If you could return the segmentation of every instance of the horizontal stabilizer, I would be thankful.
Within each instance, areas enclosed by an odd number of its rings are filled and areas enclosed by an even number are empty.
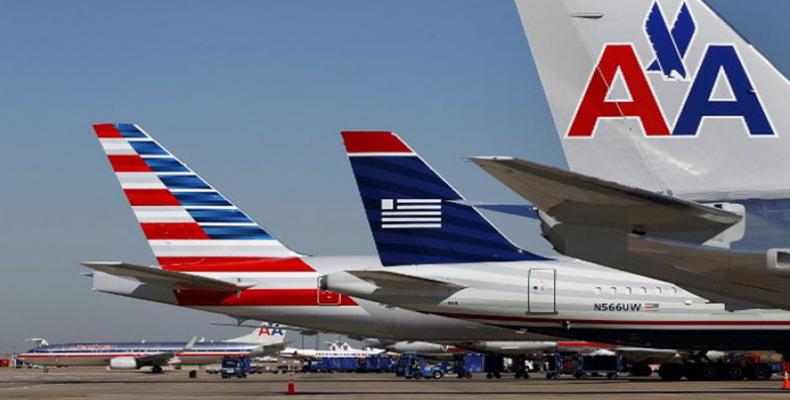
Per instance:
[[[346,271],[350,274],[358,278],[375,285],[382,289],[403,290],[426,292],[437,290],[448,291],[454,292],[462,289],[465,287],[447,282],[425,278],[417,277],[386,271],[374,271],[363,270],[359,271]]]
[[[83,262],[81,264],[89,268],[115,276],[132,278],[142,282],[170,286],[180,289],[192,289],[216,291],[229,292],[236,292],[254,286],[252,283],[233,283],[220,280],[190,274],[164,270],[156,268],[142,266],[120,262]]]
[[[739,221],[741,217],[734,213],[665,195],[623,185],[528,161],[510,157],[472,157],[472,161],[542,211],[561,222],[583,225],[592,225],[648,232],[675,232],[693,230],[723,230]]]

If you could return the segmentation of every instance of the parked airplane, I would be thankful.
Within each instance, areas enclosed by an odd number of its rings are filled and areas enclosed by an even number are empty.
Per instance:
[[[279,357],[315,360],[319,360],[325,358],[337,358],[344,357],[363,358],[371,356],[383,355],[387,350],[373,347],[367,347],[360,349],[353,348],[346,342],[330,342],[328,350],[314,349],[308,349],[286,348],[279,353]]]
[[[113,369],[138,369],[151,366],[153,373],[162,373],[164,365],[197,366],[219,363],[224,357],[237,356],[264,356],[277,354],[287,346],[284,341],[285,331],[277,326],[262,325],[246,335],[217,342],[198,341],[195,337],[189,342],[101,342],[54,344],[50,345],[44,339],[34,339],[38,346],[16,357],[29,364],[48,366],[108,366]]]
[[[678,284],[701,295],[725,301],[734,308],[745,302],[790,310],[790,175],[784,171],[790,148],[790,83],[765,57],[701,0],[638,0],[630,1],[516,0],[518,10],[571,172],[509,157],[482,157],[473,161],[529,201],[539,210],[545,236],[564,254]]]
[[[723,304],[714,304],[667,283],[566,257],[546,258],[518,248],[471,206],[396,135],[388,132],[344,132],[343,137],[377,249],[384,267],[341,271],[322,276],[321,285],[325,289],[413,310],[550,335],[570,337],[622,345],[690,350],[790,350],[786,337],[790,332],[790,312],[771,310],[725,311]]]
[[[149,267],[117,262],[87,262],[83,264],[92,269],[93,290],[224,314],[241,321],[248,319],[270,321],[327,332],[402,340],[456,341],[461,340],[530,340],[540,336],[397,308],[318,289],[318,275],[350,268],[381,267],[376,256],[328,257],[303,256],[289,249],[138,127],[132,124],[98,124],[93,127],[160,266]]]

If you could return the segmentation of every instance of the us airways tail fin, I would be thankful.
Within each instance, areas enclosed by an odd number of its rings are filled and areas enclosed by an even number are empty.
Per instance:
[[[519,249],[499,232],[490,222],[471,206],[462,204],[463,198],[408,146],[394,132],[342,132],[343,138],[381,261],[385,265],[429,264],[496,261],[533,260],[542,258]]]
[[[285,338],[286,330],[277,324],[272,324],[265,322],[260,324],[260,328],[256,328],[251,332],[246,335],[235,338],[225,340],[225,342],[238,343],[253,343],[269,345],[283,343]]]
[[[94,124],[94,129],[115,173],[153,252],[162,268],[182,271],[220,270],[265,270],[275,268],[283,270],[312,270],[298,259],[299,255],[287,248],[171,153],[135,124]]]
[[[790,151],[790,83],[771,63],[701,0],[515,0],[569,166],[574,171],[607,180],[691,199],[721,199],[790,190],[790,176],[783,171]]]

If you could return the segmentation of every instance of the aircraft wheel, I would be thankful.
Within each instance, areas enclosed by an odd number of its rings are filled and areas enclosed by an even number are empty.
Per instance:
[[[160,366],[157,365],[152,367],[152,373],[156,374],[160,374],[163,373],[163,368]]]
[[[717,375],[717,372],[715,366],[711,365],[702,365],[698,372],[701,379],[704,380],[712,380],[716,379]]]
[[[753,369],[753,373],[756,380],[766,380],[770,379],[773,373],[771,369],[768,365],[760,363],[755,365]]]
[[[441,379],[443,377],[443,373],[440,371],[434,371],[432,374],[433,379]]]
[[[724,370],[726,379],[733,380],[743,380],[744,376],[744,372],[742,368],[738,365],[734,364],[727,364]]]
[[[189,378],[193,379],[197,378],[197,371],[195,370],[191,370],[189,373]]]
[[[486,374],[486,378],[488,379],[492,379],[493,375],[493,374],[489,372],[489,373]]]

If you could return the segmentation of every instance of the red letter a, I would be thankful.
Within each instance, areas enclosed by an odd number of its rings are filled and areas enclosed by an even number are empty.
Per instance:
[[[605,46],[596,68],[591,78],[567,135],[571,137],[591,137],[598,118],[623,117],[638,117],[647,135],[652,136],[671,135],[665,121],[632,46],[619,44]],[[631,97],[631,101],[605,101],[618,69]]]

